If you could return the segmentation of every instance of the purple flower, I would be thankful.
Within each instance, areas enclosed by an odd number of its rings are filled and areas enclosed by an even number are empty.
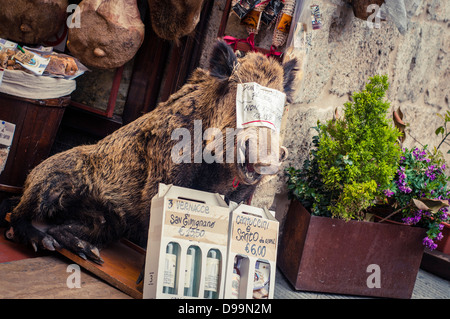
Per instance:
[[[411,193],[412,191],[412,189],[408,186],[400,185],[399,188],[399,190],[405,193]]]
[[[389,189],[387,189],[383,191],[386,197],[388,197],[388,198],[392,196],[393,194],[394,196],[394,192]]]
[[[415,215],[411,217],[406,217],[402,219],[403,222],[408,225],[414,225],[418,223],[421,219],[423,211],[421,210],[417,210],[419,211],[416,211]]]
[[[425,174],[431,181],[432,181],[436,179],[436,175],[435,173],[436,169],[437,169],[435,165],[431,165],[426,169]]]
[[[433,240],[427,236],[423,240],[423,245],[427,247],[431,250],[433,250],[437,248],[437,244],[435,244]]]

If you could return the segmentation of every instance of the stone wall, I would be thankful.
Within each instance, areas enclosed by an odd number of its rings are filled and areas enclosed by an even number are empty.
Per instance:
[[[290,153],[283,167],[294,166],[299,167],[307,157],[313,132],[311,127],[316,125],[317,120],[324,121],[331,118],[335,109],[343,106],[353,91],[362,89],[368,78],[376,74],[387,74],[391,83],[388,95],[392,110],[400,107],[404,115],[404,121],[410,124],[407,138],[404,145],[408,147],[421,143],[436,146],[439,140],[434,133],[440,121],[436,113],[443,113],[450,109],[449,101],[450,93],[450,2],[435,0],[407,0],[408,30],[401,34],[393,21],[383,21],[379,29],[368,27],[366,21],[355,18],[351,8],[344,0],[322,0],[316,2],[321,6],[323,29],[311,31],[311,46],[303,72],[304,75],[294,103],[287,107],[283,132],[285,145]],[[278,175],[264,180],[258,188],[251,203],[258,206],[266,205],[276,210],[277,218],[282,221],[289,205],[284,174],[281,170]],[[218,25],[225,1],[215,1],[213,14],[215,18],[211,19],[207,43],[211,43],[217,32]],[[205,66],[210,47],[206,45],[201,64]],[[446,153],[449,148],[447,144],[441,149]],[[450,164],[450,155],[445,157]]]

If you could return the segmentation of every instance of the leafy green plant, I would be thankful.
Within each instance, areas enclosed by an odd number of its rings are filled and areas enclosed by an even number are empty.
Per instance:
[[[423,149],[415,148],[411,150],[404,147],[396,175],[389,188],[384,191],[389,203],[396,210],[384,219],[392,218],[396,214],[401,213],[402,220],[405,224],[412,225],[417,225],[427,229],[427,235],[423,241],[424,245],[432,250],[437,247],[436,241],[442,240],[442,222],[448,221],[450,217],[448,213],[448,201],[450,198],[450,190],[447,185],[450,179],[445,173],[446,164],[442,158],[428,151],[426,145]]]
[[[352,94],[352,101],[344,103],[344,117],[327,121],[325,125],[319,122],[316,128],[318,135],[313,138],[314,148],[311,153],[312,158],[305,161],[302,170],[297,170],[291,167],[287,169],[288,181],[288,189],[291,195],[297,198],[315,215],[328,216],[340,218],[347,220],[354,219],[363,219],[367,208],[374,205],[376,196],[389,186],[397,170],[401,149],[396,141],[400,136],[400,132],[390,124],[386,117],[389,104],[384,98],[389,85],[387,75],[381,76],[377,75],[369,79],[363,91]]]

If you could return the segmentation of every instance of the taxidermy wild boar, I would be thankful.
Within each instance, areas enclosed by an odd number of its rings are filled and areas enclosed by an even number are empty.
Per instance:
[[[159,183],[169,184],[223,194],[229,200],[240,202],[249,198],[262,177],[260,173],[265,164],[248,160],[247,154],[243,163],[225,161],[221,163],[192,162],[175,164],[171,150],[180,142],[170,137],[176,129],[185,128],[194,133],[194,120],[201,120],[203,129],[216,128],[225,133],[226,128],[236,128],[236,93],[238,83],[253,82],[285,93],[288,102],[290,102],[297,61],[292,60],[282,64],[259,53],[249,53],[239,60],[228,45],[220,41],[214,48],[211,56],[209,70],[199,69],[194,71],[189,81],[177,92],[151,112],[124,126],[94,145],[80,146],[52,156],[33,169],[28,176],[24,186],[24,192],[19,203],[12,211],[10,228],[7,232],[8,238],[25,243],[30,243],[33,247],[52,250],[61,246],[96,262],[102,262],[98,249],[124,236],[139,244],[145,245],[147,237],[151,199],[157,192]]]
[[[184,36],[193,32],[199,20],[202,7],[204,0],[168,0],[164,1],[152,0],[148,0],[149,8],[151,19],[152,27],[156,34],[161,38],[169,40],[177,40]]]

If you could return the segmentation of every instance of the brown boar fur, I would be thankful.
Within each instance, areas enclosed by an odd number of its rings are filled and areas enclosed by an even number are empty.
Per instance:
[[[203,2],[203,0],[167,0],[163,1],[153,0],[148,0],[150,12],[152,27],[156,34],[160,37],[164,39],[177,41],[180,38],[193,32],[199,20]]]
[[[225,131],[225,127],[234,128],[236,124],[235,104],[237,83],[253,82],[285,92],[289,101],[296,64],[294,59],[283,65],[258,53],[250,53],[238,61],[232,50],[223,42],[218,42],[212,53],[209,71],[198,69],[194,71],[188,83],[153,111],[124,126],[94,145],[80,146],[50,157],[31,171],[25,183],[23,196],[13,211],[9,235],[16,240],[31,243],[35,249],[42,248],[51,250],[62,246],[94,261],[101,262],[96,246],[101,247],[124,236],[140,244],[146,243],[151,198],[157,193],[159,182],[224,194],[230,200],[240,202],[249,198],[261,176],[251,183],[241,179],[238,187],[232,186],[233,178],[239,176],[236,163],[187,163],[175,164],[171,159],[171,149],[178,142],[171,139],[171,132],[177,128],[186,128],[193,132],[193,121],[201,118],[203,130],[211,126]],[[44,228],[39,228],[38,223],[44,224]]]

